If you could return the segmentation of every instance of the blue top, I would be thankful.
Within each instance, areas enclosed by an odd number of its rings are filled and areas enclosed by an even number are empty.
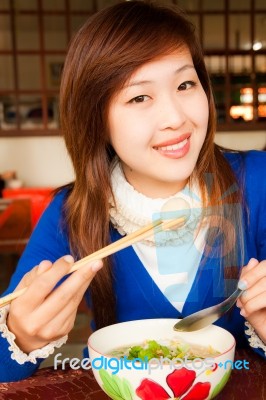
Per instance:
[[[118,322],[138,319],[153,318],[182,318],[192,313],[220,302],[234,290],[236,280],[226,280],[220,275],[219,259],[214,257],[208,259],[201,263],[181,314],[169,302],[151,278],[131,246],[114,254],[114,288],[117,300],[117,316]],[[244,187],[244,196],[249,212],[249,222],[246,227],[244,240],[245,246],[244,263],[246,264],[252,256],[260,261],[266,259],[266,182],[265,178],[266,164],[266,152],[251,151],[242,153],[227,153],[226,158],[239,178],[245,170]],[[11,293],[25,274],[44,259],[53,261],[70,252],[67,233],[62,224],[62,206],[67,193],[63,191],[57,194],[42,216],[21,258],[7,290],[3,295]],[[35,364],[28,362],[22,365],[11,359],[7,341],[0,334],[0,381],[13,381],[23,379],[33,374],[42,360]],[[234,307],[232,311],[220,319],[216,324],[230,331],[235,337],[239,346],[246,345],[244,330],[244,318],[240,315],[238,307]],[[120,234],[113,228],[110,233],[113,242],[121,238]]]

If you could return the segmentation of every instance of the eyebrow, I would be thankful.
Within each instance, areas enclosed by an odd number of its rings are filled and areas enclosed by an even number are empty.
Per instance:
[[[124,88],[127,88],[136,86],[140,85],[149,84],[153,82],[154,81],[147,80],[143,80],[141,81],[132,81],[128,83],[130,84],[125,85]],[[186,64],[182,66],[175,71],[174,70],[174,75],[176,75],[185,70],[190,69],[195,69],[194,65],[190,64]]]

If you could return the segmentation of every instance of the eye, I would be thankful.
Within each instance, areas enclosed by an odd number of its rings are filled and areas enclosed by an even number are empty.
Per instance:
[[[179,85],[178,90],[180,91],[184,91],[189,89],[195,86],[197,84],[193,81],[187,81],[183,82],[183,83]]]
[[[130,100],[129,103],[140,103],[144,102],[148,100],[149,96],[145,95],[139,95],[141,96],[137,96]]]

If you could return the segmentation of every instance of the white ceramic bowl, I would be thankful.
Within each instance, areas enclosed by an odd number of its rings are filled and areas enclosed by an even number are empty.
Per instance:
[[[173,325],[178,321],[175,319],[150,319],[125,322],[108,326],[95,332],[89,337],[88,345],[91,364],[95,378],[103,390],[114,400],[162,400],[171,398],[205,400],[213,398],[222,390],[230,375],[233,364],[235,348],[235,338],[227,331],[214,325],[195,332],[177,332],[173,330]],[[172,339],[178,337],[189,343],[210,346],[222,353],[212,359],[188,361],[181,364],[167,364],[154,361],[148,364],[140,361],[119,360],[109,356],[110,352],[116,348],[135,345],[146,340]]]

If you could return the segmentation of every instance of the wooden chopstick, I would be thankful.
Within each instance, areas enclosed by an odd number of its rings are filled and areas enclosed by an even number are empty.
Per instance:
[[[94,261],[102,259],[123,249],[135,243],[145,239],[150,236],[165,230],[177,227],[181,225],[186,221],[186,217],[181,217],[167,221],[157,220],[150,224],[140,229],[101,249],[81,259],[74,263],[69,273],[72,273],[86,264],[90,261]],[[9,294],[0,299],[0,308],[6,305],[11,303],[11,301],[22,295],[28,289],[25,287]]]

